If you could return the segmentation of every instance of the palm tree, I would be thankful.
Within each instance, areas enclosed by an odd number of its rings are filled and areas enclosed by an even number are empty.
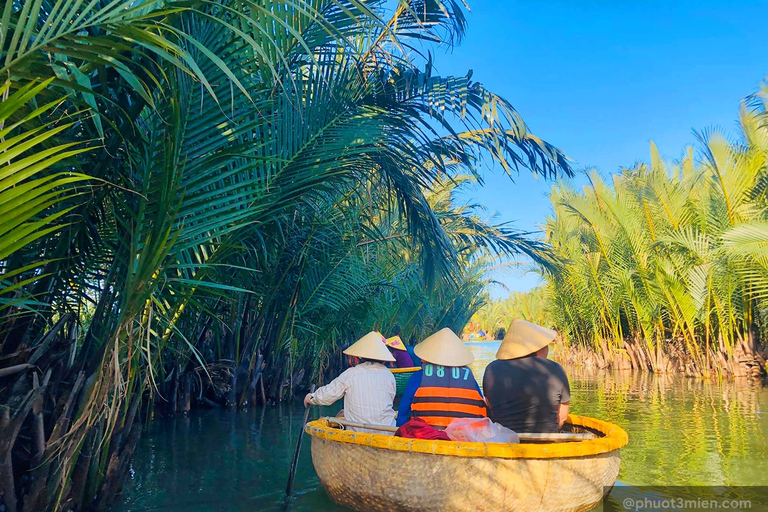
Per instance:
[[[436,182],[463,173],[475,174],[482,154],[510,170],[526,168],[549,177],[570,170],[561,152],[532,135],[511,105],[468,77],[435,77],[430,61],[416,52],[424,44],[451,44],[461,39],[466,21],[457,2],[407,1],[388,14],[385,3],[343,0],[156,2],[6,1],[0,37],[4,55],[0,139],[5,157],[0,175],[0,248],[0,398],[0,494],[7,510],[104,509],[118,489],[141,431],[141,413],[168,379],[188,401],[193,373],[202,382],[227,381],[227,401],[238,402],[238,375],[260,380],[278,397],[295,385],[305,364],[321,376],[339,346],[351,336],[344,329],[370,322],[395,282],[406,283],[394,304],[408,305],[419,282],[434,300],[430,318],[459,325],[463,311],[451,311],[446,285],[460,291],[472,259],[456,241],[469,237],[502,251],[535,248],[499,228],[481,225],[469,216],[451,213],[454,222],[466,223],[478,233],[455,233],[428,198]],[[380,272],[380,264],[401,250],[411,253],[410,265],[394,264]],[[391,243],[368,243],[391,229],[392,219],[398,219]],[[477,284],[463,290],[471,309]]]
[[[590,185],[579,191],[562,182],[550,194],[555,214],[546,223],[547,238],[559,262],[553,272],[545,272],[551,292],[545,308],[567,340],[602,354],[608,359],[624,350],[634,367],[658,371],[681,369],[689,374],[740,373],[739,360],[752,365],[765,310],[762,303],[766,288],[764,254],[766,201],[763,193],[768,162],[765,93],[754,98],[751,108],[741,108],[742,139],[732,143],[715,130],[698,134],[701,158],[697,161],[691,147],[680,162],[671,164],[663,161],[652,144],[650,164],[640,164],[614,175],[610,186],[595,172],[588,175]]]

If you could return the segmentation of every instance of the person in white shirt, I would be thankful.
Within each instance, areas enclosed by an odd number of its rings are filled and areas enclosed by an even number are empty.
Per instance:
[[[344,353],[360,362],[348,369],[327,385],[319,388],[313,393],[306,394],[304,405],[330,405],[344,397],[344,418],[351,422],[391,426],[395,426],[395,414],[393,403],[396,391],[396,383],[392,373],[382,362],[391,362],[395,360],[385,344],[385,339],[380,333],[372,331],[345,350]],[[381,431],[370,431],[381,435]],[[360,429],[354,429],[358,431],[369,431]]]

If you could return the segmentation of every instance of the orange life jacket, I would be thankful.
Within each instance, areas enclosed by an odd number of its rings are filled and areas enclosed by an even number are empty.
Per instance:
[[[469,367],[447,367],[424,363],[421,383],[414,395],[411,407],[411,416],[421,418],[432,426],[447,426],[454,418],[477,417],[483,417],[487,416],[486,404],[481,395],[474,377]]]

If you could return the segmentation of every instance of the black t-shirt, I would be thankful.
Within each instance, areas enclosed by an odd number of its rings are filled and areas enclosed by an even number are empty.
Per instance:
[[[492,420],[517,432],[558,432],[558,416],[559,404],[570,402],[570,390],[567,376],[562,366],[550,360],[533,355],[510,360],[495,360],[486,368],[483,380],[483,392],[489,407],[489,416]]]

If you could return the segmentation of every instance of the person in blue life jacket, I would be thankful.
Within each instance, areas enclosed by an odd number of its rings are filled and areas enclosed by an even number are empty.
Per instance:
[[[413,417],[418,417],[435,427],[446,427],[454,418],[481,418],[487,416],[486,404],[478,384],[469,366],[474,360],[474,356],[453,331],[444,328],[426,339],[414,348],[414,352],[422,361],[422,369],[412,375],[406,387],[398,409],[397,425],[401,426]]]

